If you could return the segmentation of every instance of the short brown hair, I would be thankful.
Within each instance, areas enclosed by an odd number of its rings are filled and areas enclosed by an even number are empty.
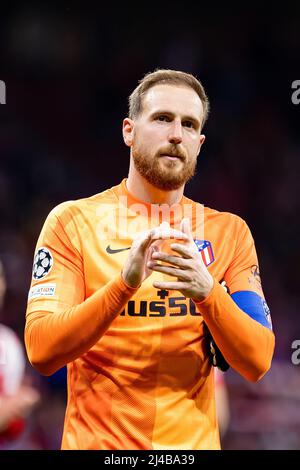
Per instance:
[[[129,118],[134,119],[142,112],[142,99],[148,90],[158,84],[168,84],[181,85],[189,87],[196,91],[203,105],[203,117],[202,128],[206,121],[209,113],[209,100],[202,84],[196,77],[191,74],[184,72],[175,70],[163,69],[158,69],[153,72],[148,73],[140,80],[138,85],[129,97]]]

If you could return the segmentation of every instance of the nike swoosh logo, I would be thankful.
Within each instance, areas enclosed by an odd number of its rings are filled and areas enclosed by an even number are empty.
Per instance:
[[[128,250],[132,247],[130,247],[119,249],[114,249],[110,248],[110,246],[109,244],[106,248],[106,252],[110,254],[113,254],[124,251]]]

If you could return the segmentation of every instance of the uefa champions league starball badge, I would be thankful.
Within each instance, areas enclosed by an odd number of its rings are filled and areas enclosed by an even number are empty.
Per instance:
[[[45,277],[50,271],[53,265],[53,257],[51,253],[47,248],[43,247],[41,247],[36,254],[34,259],[33,270],[33,276],[32,276],[34,280],[39,280]]]

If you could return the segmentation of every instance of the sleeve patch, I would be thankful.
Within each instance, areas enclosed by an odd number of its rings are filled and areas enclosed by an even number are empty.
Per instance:
[[[55,295],[56,289],[56,284],[54,283],[55,284],[45,283],[47,284],[42,284],[32,287],[29,292],[28,296],[28,300],[32,299],[33,298],[47,297],[51,297]]]
[[[53,257],[51,253],[47,248],[43,247],[41,247],[37,252],[34,258],[33,268],[33,272],[32,276],[34,280],[39,280],[43,278],[48,275],[48,274],[51,270],[53,266]]]

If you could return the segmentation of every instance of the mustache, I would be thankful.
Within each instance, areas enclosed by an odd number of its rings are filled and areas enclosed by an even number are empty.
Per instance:
[[[186,155],[184,151],[178,147],[174,146],[169,146],[167,147],[161,148],[157,153],[158,156],[165,155],[167,155],[182,158],[180,159],[186,160]]]

